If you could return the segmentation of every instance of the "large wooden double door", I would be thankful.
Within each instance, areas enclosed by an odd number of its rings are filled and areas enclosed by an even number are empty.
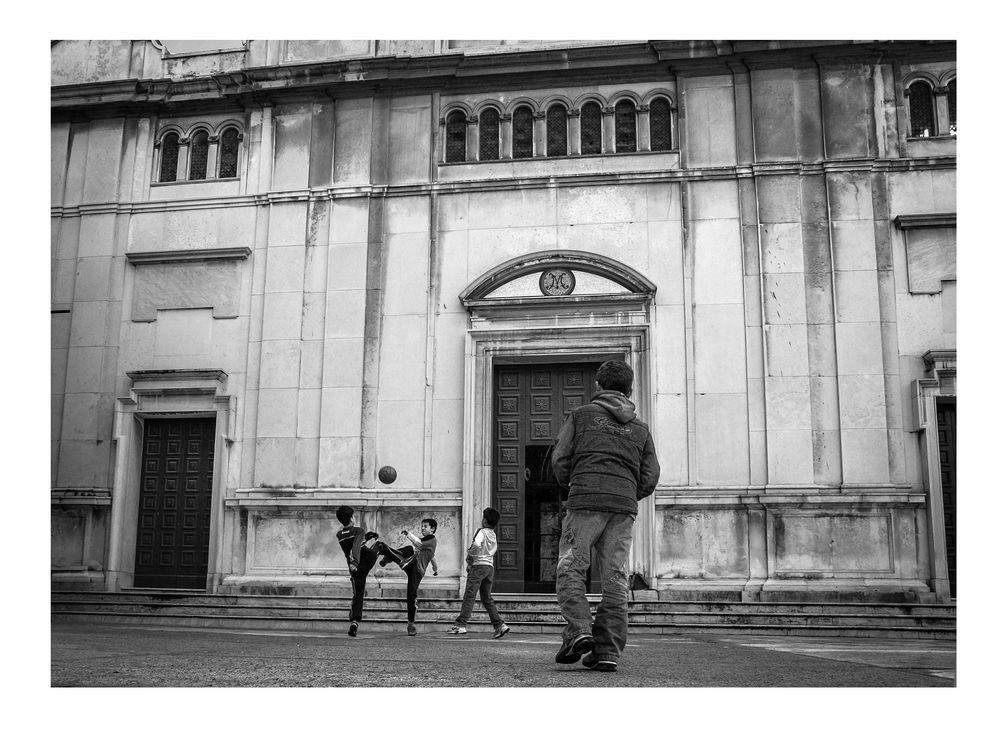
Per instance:
[[[597,363],[548,363],[542,364],[496,366],[494,374],[494,447],[492,505],[500,511],[495,581],[496,592],[551,592],[555,590],[555,571],[558,558],[558,521],[560,493],[551,470],[551,451],[560,428],[573,409],[590,401],[594,393]]]
[[[215,420],[210,418],[191,419],[147,419],[144,425],[134,580],[134,587],[205,589],[207,578],[215,433]]]

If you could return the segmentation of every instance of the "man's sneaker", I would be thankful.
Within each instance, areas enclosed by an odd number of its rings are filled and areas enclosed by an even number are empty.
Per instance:
[[[591,651],[594,646],[594,640],[592,636],[588,634],[583,634],[569,641],[564,640],[557,654],[555,659],[557,663],[566,664],[570,664],[578,662],[582,655]]]
[[[417,631],[415,623],[409,622],[407,624],[407,636],[415,636],[417,633]]]
[[[586,666],[591,670],[603,672],[617,672],[617,662],[609,660],[595,660],[593,664]]]
[[[463,626],[457,625],[453,625],[447,632],[448,634],[459,635],[467,634],[467,628]]]
[[[493,635],[493,639],[499,639],[501,638],[510,631],[510,627],[504,623],[496,629]]]
[[[356,637],[358,633],[359,623],[356,621],[352,621],[349,628],[348,633],[349,637]]]

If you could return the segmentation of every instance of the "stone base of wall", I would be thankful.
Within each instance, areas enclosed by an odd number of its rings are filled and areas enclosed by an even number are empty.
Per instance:
[[[106,577],[103,571],[68,571],[66,572],[53,572],[51,579],[51,591],[106,591]]]
[[[928,584],[918,581],[902,581],[871,579],[837,579],[791,580],[771,579],[764,581],[739,581],[686,579],[676,580],[662,580],[657,581],[656,592],[658,599],[668,601],[780,602],[889,603],[934,603],[936,599]]]
[[[270,575],[266,576],[235,576],[225,577],[217,593],[226,594],[319,597],[352,597],[352,590],[349,578],[345,576]],[[427,576],[423,579],[419,588],[419,596],[429,598],[459,598],[459,585],[457,579]],[[376,581],[369,576],[365,593],[367,598],[406,598],[406,578],[393,578]]]

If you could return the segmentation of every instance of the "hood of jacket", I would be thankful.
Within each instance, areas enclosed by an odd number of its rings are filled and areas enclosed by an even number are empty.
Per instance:
[[[622,424],[628,423],[636,418],[636,413],[635,406],[625,395],[620,392],[611,390],[603,390],[598,392],[592,400],[592,403],[599,405],[613,415],[618,422]]]

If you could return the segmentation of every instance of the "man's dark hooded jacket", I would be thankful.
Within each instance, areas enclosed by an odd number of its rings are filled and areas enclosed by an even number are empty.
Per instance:
[[[587,404],[574,410],[560,431],[552,456],[552,468],[560,487],[570,487],[567,508],[573,510],[589,510],[636,515],[639,500],[652,494],[658,481],[660,469],[648,426],[636,417],[635,406],[623,393],[603,389]]]

